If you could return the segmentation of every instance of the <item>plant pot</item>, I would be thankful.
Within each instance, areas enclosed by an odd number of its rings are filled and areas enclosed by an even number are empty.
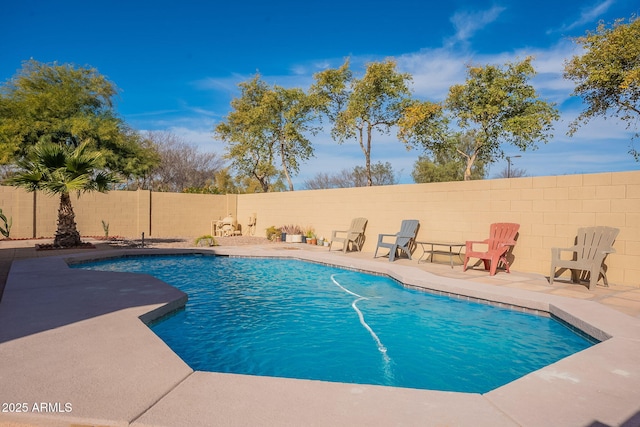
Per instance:
[[[301,244],[302,243],[306,244],[307,242],[307,237],[303,235],[302,238]]]
[[[281,240],[282,242],[286,242],[287,240],[287,233],[282,232],[281,235]]]
[[[300,234],[295,234],[290,236],[291,238],[290,242],[293,243],[302,243],[302,237],[304,237]]]
[[[308,243],[312,245],[317,245],[317,239],[315,238],[310,238],[309,240],[308,238]]]

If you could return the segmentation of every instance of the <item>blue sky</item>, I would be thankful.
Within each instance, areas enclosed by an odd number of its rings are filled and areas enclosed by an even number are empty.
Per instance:
[[[169,130],[203,150],[224,154],[224,143],[213,140],[213,127],[228,114],[231,100],[239,95],[237,84],[259,73],[267,83],[288,87],[308,88],[316,71],[340,66],[348,56],[355,72],[361,75],[366,63],[393,57],[400,71],[413,74],[412,90],[417,98],[433,101],[444,100],[451,85],[464,83],[467,65],[502,64],[532,55],[538,76],[532,81],[542,98],[557,103],[562,117],[555,125],[553,140],[534,151],[521,152],[505,146],[507,154],[513,156],[512,167],[525,169],[530,176],[636,170],[640,167],[627,152],[634,132],[615,119],[593,121],[571,137],[566,136],[568,124],[581,112],[581,102],[570,96],[574,84],[562,78],[563,62],[579,52],[571,39],[595,29],[600,19],[608,23],[640,13],[640,5],[634,0],[557,1],[539,0],[535,2],[467,0],[431,1],[332,0],[297,2],[281,0],[266,2],[133,0],[102,2],[23,0],[3,4],[3,24],[0,28],[0,82],[11,78],[27,59],[95,67],[121,89],[116,110],[131,126],[139,130]],[[309,160],[295,180],[296,188],[320,171],[330,173],[364,164],[364,156],[355,140],[339,145],[325,133],[312,138],[317,156]],[[394,135],[373,137],[372,161],[389,161],[403,183],[413,182],[410,175],[420,150],[407,151]],[[507,163],[502,159],[490,167],[490,178],[505,168]]]

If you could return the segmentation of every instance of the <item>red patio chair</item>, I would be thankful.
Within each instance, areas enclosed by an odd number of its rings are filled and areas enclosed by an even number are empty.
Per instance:
[[[484,263],[485,270],[489,270],[491,276],[495,275],[499,262],[503,263],[508,273],[510,272],[509,265],[506,255],[510,248],[516,244],[515,239],[520,226],[519,224],[511,223],[495,223],[490,225],[490,237],[482,241],[466,241],[466,250],[463,271],[466,271],[469,258],[473,257],[481,259]],[[474,244],[482,244],[488,246],[485,251],[473,250]]]

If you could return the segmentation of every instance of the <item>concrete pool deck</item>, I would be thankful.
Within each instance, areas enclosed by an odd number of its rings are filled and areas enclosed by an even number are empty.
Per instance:
[[[18,246],[32,243],[1,244],[0,261],[15,260],[8,274],[0,309],[0,425],[208,426],[215,425],[244,426],[408,425],[433,426],[640,426],[640,289],[615,286],[588,291],[583,286],[558,283],[551,287],[542,275],[502,272],[493,277],[479,270],[461,272],[461,267],[404,260],[390,263],[384,258],[372,259],[372,254],[335,252],[305,245],[278,244],[212,248],[213,252],[224,255],[292,257],[388,274],[409,285],[532,310],[549,312],[606,341],[485,394],[458,393],[202,372],[194,372],[139,320],[150,320],[184,303],[185,294],[149,276],[68,269],[65,259],[93,259],[104,256],[205,251],[210,249],[115,249],[96,243],[96,250],[79,250],[53,254]]]

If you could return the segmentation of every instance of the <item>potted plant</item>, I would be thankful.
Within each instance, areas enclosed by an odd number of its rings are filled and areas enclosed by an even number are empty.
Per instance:
[[[277,241],[281,239],[281,230],[277,228],[274,226],[270,226],[270,227],[266,229],[266,236],[268,240],[273,241]]]
[[[312,244],[311,241],[315,238],[314,229],[311,227],[307,227],[305,230],[304,241],[305,239],[308,244]]]
[[[302,234],[303,234],[302,230],[299,226],[295,225],[286,225],[281,227],[282,234],[286,236],[284,241],[291,243],[302,243]]]

